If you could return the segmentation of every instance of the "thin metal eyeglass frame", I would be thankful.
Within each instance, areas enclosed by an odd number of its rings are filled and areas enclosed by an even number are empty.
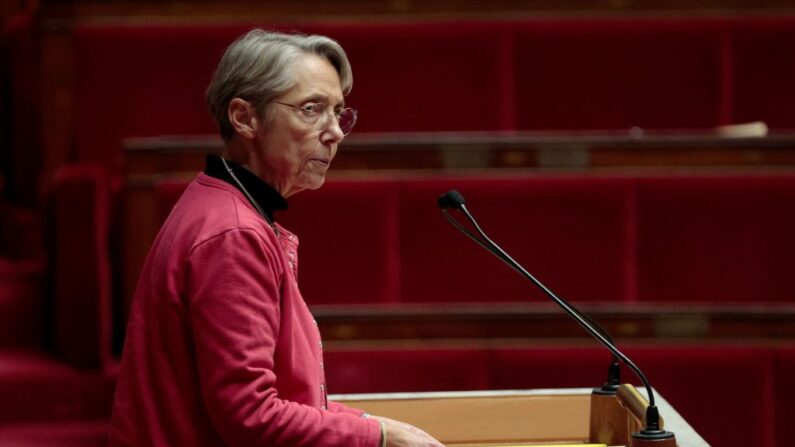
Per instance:
[[[340,129],[342,130],[344,136],[347,136],[351,132],[357,121],[358,116],[358,112],[356,109],[349,107],[344,108],[338,112],[332,111],[331,113],[325,112],[310,112],[299,106],[278,101],[272,101],[270,102],[293,108],[309,116],[314,114],[321,115],[326,115],[329,117],[333,117],[339,125],[343,112],[347,111],[351,111],[351,123],[347,131],[340,125]],[[323,129],[329,125],[328,117],[320,128]]]

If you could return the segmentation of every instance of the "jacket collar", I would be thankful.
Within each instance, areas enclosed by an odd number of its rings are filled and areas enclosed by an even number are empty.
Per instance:
[[[267,215],[271,221],[275,221],[274,214],[276,210],[285,210],[289,207],[286,199],[279,194],[276,190],[243,166],[230,160],[225,160],[229,166],[248,192]],[[206,160],[206,166],[204,173],[209,176],[222,180],[230,184],[236,188],[240,189],[239,185],[234,181],[229,173],[225,168],[220,157],[216,155],[207,155]]]

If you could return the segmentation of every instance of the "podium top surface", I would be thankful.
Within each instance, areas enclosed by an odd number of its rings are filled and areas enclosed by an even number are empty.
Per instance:
[[[368,411],[372,408],[374,414],[378,414],[377,409],[388,408],[392,405],[405,405],[413,410],[421,407],[434,408],[435,404],[452,401],[456,403],[457,408],[465,407],[465,402],[492,402],[521,398],[534,399],[543,399],[547,397],[570,407],[561,408],[571,425],[576,429],[570,433],[572,442],[582,435],[578,430],[582,430],[587,438],[588,401],[592,388],[561,388],[556,389],[503,390],[495,391],[387,393],[331,395],[330,399],[356,407],[366,407]],[[708,447],[709,445],[671,405],[668,401],[655,390],[656,403],[665,422],[666,429],[676,433],[678,447]],[[431,423],[449,426],[445,419],[448,415],[433,415]],[[490,415],[484,412],[475,415],[474,419],[490,419]],[[648,399],[645,389],[639,389],[640,394]],[[470,419],[466,424],[471,425],[478,422]],[[494,421],[485,421],[488,426]]]

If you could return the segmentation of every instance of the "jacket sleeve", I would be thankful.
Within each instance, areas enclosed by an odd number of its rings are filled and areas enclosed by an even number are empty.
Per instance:
[[[280,269],[274,246],[255,231],[248,229],[233,229],[203,242],[192,250],[186,265],[185,287],[202,396],[212,423],[227,446],[329,446],[376,447],[380,441],[380,428],[377,421],[360,417],[348,412],[335,412],[280,399],[275,387],[274,352],[280,322]]]
[[[328,407],[329,411],[336,413],[346,413],[354,415],[360,418],[365,412],[362,410],[350,407],[347,406],[341,403],[329,400],[328,403]]]

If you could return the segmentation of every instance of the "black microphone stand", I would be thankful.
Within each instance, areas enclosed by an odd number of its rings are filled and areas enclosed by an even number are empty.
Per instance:
[[[633,438],[645,441],[658,441],[674,439],[674,433],[661,429],[659,412],[655,402],[653,390],[644,373],[624,354],[617,348],[603,331],[596,330],[587,317],[567,302],[559,297],[532,275],[486,235],[466,208],[463,197],[456,191],[450,191],[438,198],[438,204],[443,213],[450,223],[475,242],[515,270],[535,285],[591,335],[595,338],[612,353],[615,359],[619,359],[633,371],[643,384],[647,392],[649,403],[644,420],[645,426],[641,431],[633,434]],[[461,211],[483,239],[478,238],[447,212],[450,207]],[[617,374],[617,362],[613,362],[616,367],[611,365],[608,382],[602,387],[608,390],[618,385],[612,382],[619,380]]]

